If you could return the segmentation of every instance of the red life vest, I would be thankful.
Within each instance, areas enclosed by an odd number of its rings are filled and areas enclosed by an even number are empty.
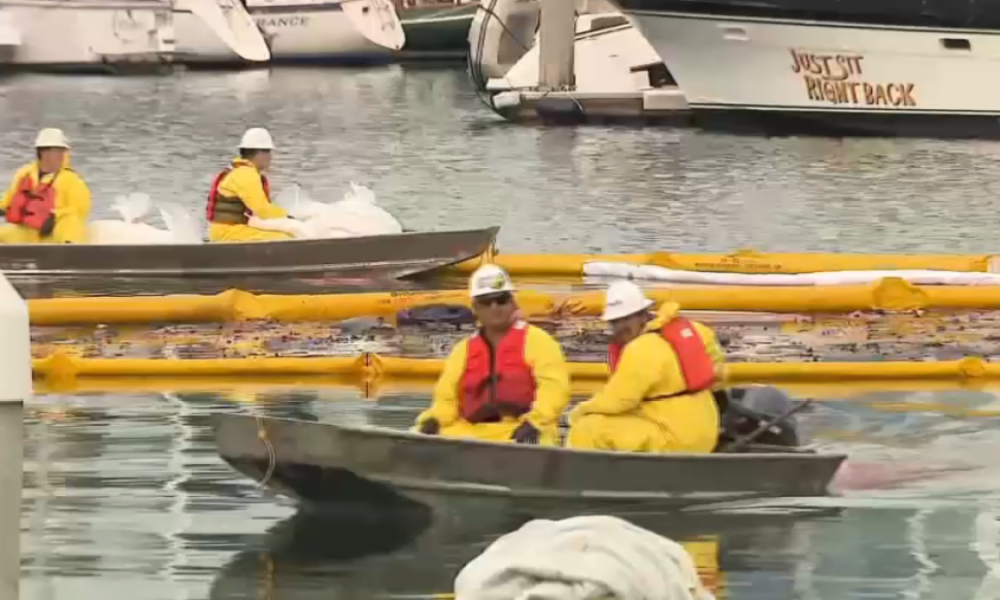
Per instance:
[[[53,188],[58,172],[49,183],[36,185],[30,175],[25,175],[18,183],[16,190],[6,211],[6,218],[7,222],[25,227],[39,232],[45,235],[50,235],[55,223],[55,192]]]
[[[218,188],[225,176],[232,172],[233,168],[227,168],[218,174],[213,180],[208,197],[206,214],[208,222],[215,222],[216,212],[220,198]],[[266,176],[261,174],[261,180],[266,199],[270,202],[270,189],[269,182]],[[223,196],[223,201],[240,201],[237,199],[230,199]],[[245,213],[245,204],[243,207]]]
[[[519,416],[529,412],[534,401],[536,388],[533,372],[524,359],[527,335],[527,323],[519,322],[510,328],[493,352],[482,334],[477,333],[468,342],[466,365],[459,387],[459,407],[462,418],[471,423],[498,421],[504,416]]]
[[[685,389],[675,395],[683,395],[708,390],[714,383],[716,378],[714,362],[708,352],[704,342],[691,321],[679,317],[671,320],[661,328],[659,333],[671,346],[677,356],[685,385]],[[623,348],[620,344],[610,344],[608,352],[608,361],[610,370],[613,374],[617,368]]]

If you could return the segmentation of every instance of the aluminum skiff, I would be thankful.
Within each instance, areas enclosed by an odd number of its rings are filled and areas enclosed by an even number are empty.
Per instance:
[[[824,496],[845,454],[818,454],[804,450],[751,447],[747,453],[685,454],[647,454],[569,450],[561,448],[492,443],[427,436],[392,429],[347,427],[334,424],[223,413],[214,417],[213,425],[219,454],[235,469],[275,490],[310,505],[358,505],[394,508],[429,503],[427,496],[458,496],[564,502],[619,502],[653,504],[674,507],[752,498]],[[262,429],[269,445],[262,442]]]
[[[391,270],[398,277],[424,272],[479,256],[493,248],[499,227],[475,230],[427,232],[334,239],[289,241],[233,243],[123,245],[55,244],[0,245],[0,268],[6,275],[93,275],[198,276],[312,273],[374,269]]]

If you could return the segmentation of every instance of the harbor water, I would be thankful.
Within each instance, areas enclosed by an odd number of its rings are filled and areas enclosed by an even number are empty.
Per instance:
[[[0,79],[0,177],[31,158],[34,135],[42,127],[62,127],[73,140],[73,163],[93,192],[95,217],[115,218],[109,207],[115,196],[144,191],[156,201],[179,201],[200,218],[211,177],[226,164],[246,127],[267,126],[278,143],[273,180],[278,191],[298,182],[316,199],[337,200],[353,181],[372,187],[379,202],[412,230],[500,225],[499,248],[504,252],[630,252],[696,250],[995,252],[1000,146],[985,142],[735,137],[681,129],[616,127],[534,128],[503,123],[479,102],[460,68],[392,67],[369,69],[294,69],[126,78],[21,76]],[[257,393],[246,390],[197,393],[97,392],[40,395],[30,406],[23,520],[23,598],[93,600],[124,595],[135,600],[255,599],[428,597],[447,592],[458,569],[496,536],[518,527],[530,514],[457,515],[446,522],[393,524],[311,519],[228,468],[214,453],[209,418],[213,411],[247,411],[327,421],[405,427],[427,401],[426,393],[365,400],[358,389]],[[640,524],[686,543],[719,597],[739,600],[995,598],[1000,594],[1000,484],[995,459],[1000,449],[998,407],[993,390],[875,393],[853,401],[828,401],[802,418],[807,437],[827,449],[847,451],[873,480],[828,500],[796,500],[696,514],[631,514]],[[980,416],[902,409],[912,401],[977,409]],[[336,291],[345,282],[319,281],[312,288]]]
[[[257,392],[245,390],[220,393],[47,395],[39,398],[30,418],[23,527],[24,598],[97,600],[113,594],[143,600],[211,598],[215,600],[424,597],[450,592],[455,573],[497,536],[512,530],[532,516],[513,507],[505,514],[455,513],[433,522],[358,521],[356,516],[319,518],[297,513],[292,502],[272,495],[230,469],[215,455],[209,418],[212,412],[235,411],[357,425],[408,426],[427,397],[416,393],[363,400],[356,389]],[[739,600],[809,599],[992,598],[997,590],[997,519],[1000,514],[1000,478],[995,459],[1000,437],[1000,418],[892,411],[890,406],[913,399],[987,412],[997,402],[992,392],[873,393],[849,401],[829,401],[801,419],[804,432],[823,448],[850,452],[854,465],[903,477],[891,488],[857,489],[829,499],[791,499],[705,512],[627,514],[623,516],[685,544],[695,556],[704,581],[715,587],[718,597]]]

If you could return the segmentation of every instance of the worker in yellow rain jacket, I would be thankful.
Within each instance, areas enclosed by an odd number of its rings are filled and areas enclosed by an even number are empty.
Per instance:
[[[719,412],[711,390],[725,358],[712,330],[707,327],[678,316],[679,306],[671,302],[663,304],[655,318],[648,310],[653,304],[633,282],[613,283],[607,290],[605,311],[601,318],[610,323],[613,331],[613,343],[609,349],[610,377],[602,390],[590,399],[576,406],[570,413],[570,430],[567,443],[570,448],[639,452],[712,452],[717,444],[720,422]]]
[[[86,241],[87,221],[91,206],[90,190],[79,175],[70,168],[69,155],[70,144],[61,129],[42,129],[37,135],[35,144],[37,160],[24,166],[18,170],[0,202],[0,208],[4,213],[6,224],[0,227],[0,243],[16,244],[35,243],[82,243]]]
[[[271,203],[270,186],[265,173],[270,167],[274,144],[269,132],[262,128],[251,128],[246,131],[240,143],[240,157],[234,160],[231,167],[218,174],[213,182],[209,193],[206,214],[209,225],[208,232],[210,241],[219,242],[273,241],[293,239],[291,235],[282,231],[271,231],[252,227],[248,224],[251,215],[263,219],[286,218],[285,211]]]
[[[558,420],[569,404],[570,393],[568,368],[560,346],[548,333],[519,319],[517,307],[512,293],[515,289],[508,274],[497,266],[488,264],[478,269],[470,278],[469,291],[475,313],[482,327],[477,333],[456,345],[448,358],[433,393],[432,405],[418,417],[415,430],[427,434],[474,438],[488,441],[559,445]]]

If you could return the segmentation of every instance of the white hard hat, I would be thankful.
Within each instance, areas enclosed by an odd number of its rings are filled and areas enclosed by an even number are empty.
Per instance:
[[[45,128],[38,132],[35,143],[35,148],[61,148],[70,149],[69,142],[61,129],[53,128]]]
[[[245,132],[241,140],[239,148],[251,150],[274,150],[274,144],[270,134],[265,128],[251,128]]]
[[[481,296],[515,291],[515,288],[507,272],[498,266],[491,264],[487,264],[476,270],[472,275],[469,281],[469,294],[470,298],[475,298]]]
[[[618,281],[610,285],[606,292],[605,310],[600,318],[605,321],[612,321],[635,314],[652,306],[654,302],[646,298],[640,287],[631,281]]]

